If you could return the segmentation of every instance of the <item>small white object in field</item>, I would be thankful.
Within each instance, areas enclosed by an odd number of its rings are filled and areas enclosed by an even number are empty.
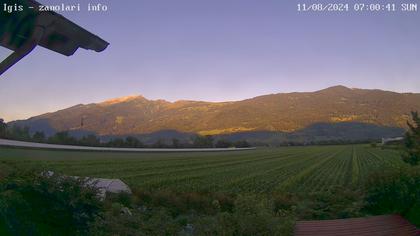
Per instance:
[[[88,185],[98,188],[100,192],[99,194],[102,199],[106,199],[106,193],[125,193],[132,194],[132,192],[128,185],[123,182],[122,180],[118,179],[114,179],[94,178],[90,178],[87,182]]]
[[[121,208],[121,214],[125,215],[132,216],[132,213],[129,208],[125,207]]]

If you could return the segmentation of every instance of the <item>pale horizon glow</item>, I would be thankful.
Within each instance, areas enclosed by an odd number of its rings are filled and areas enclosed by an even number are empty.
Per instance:
[[[420,27],[420,13],[297,13],[295,1],[215,0],[210,1],[182,0],[100,0],[110,8],[108,13],[61,13],[66,17],[109,42],[111,46],[102,53],[80,50],[72,57],[66,57],[40,47],[0,78],[0,117],[8,121],[27,118],[81,104],[95,103],[132,94],[141,95],[150,100],[162,99],[167,101],[188,100],[217,102],[242,100],[268,94],[316,91],[334,86],[341,85],[351,88],[378,89],[403,93],[420,93]],[[11,51],[0,47],[0,60],[5,58]],[[59,4],[61,0],[38,0],[45,4]],[[65,3],[76,3],[81,0],[70,0]]]

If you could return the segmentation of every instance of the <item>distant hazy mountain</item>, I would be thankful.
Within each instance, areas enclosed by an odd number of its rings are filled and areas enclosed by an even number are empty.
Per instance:
[[[205,135],[220,135],[245,134],[263,132],[299,133],[319,123],[325,124],[337,132],[338,126],[334,128],[331,124],[344,122],[369,124],[371,126],[358,127],[362,130],[374,127],[383,127],[382,131],[390,127],[405,128],[411,110],[420,110],[420,94],[406,93],[398,93],[379,90],[351,89],[341,86],[337,86],[314,92],[304,92],[272,94],[234,102],[218,102],[184,101],[170,102],[163,100],[149,100],[141,96],[134,96],[115,99],[96,104],[78,105],[59,111],[34,117],[27,120],[11,122],[11,125],[29,126],[33,132],[40,130],[48,134],[67,130],[77,133],[91,132],[101,136],[122,136],[132,134],[144,134],[167,130],[177,131],[174,133],[197,133]],[[395,134],[396,129],[392,129],[391,136]],[[398,133],[402,133],[401,129],[397,129]]]

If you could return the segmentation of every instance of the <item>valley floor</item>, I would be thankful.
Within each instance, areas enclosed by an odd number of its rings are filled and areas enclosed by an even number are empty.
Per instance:
[[[0,148],[0,165],[14,165],[22,167],[35,167],[71,175],[107,178],[120,178],[133,188],[143,190],[167,190],[179,192],[189,192],[194,191],[240,193],[306,192],[321,191],[332,186],[353,187],[362,186],[370,173],[392,167],[403,166],[399,152],[394,150],[383,150],[365,145],[345,145],[341,146],[325,146],[265,148],[243,152],[191,153],[126,153],[48,150],[35,150],[11,148]]]

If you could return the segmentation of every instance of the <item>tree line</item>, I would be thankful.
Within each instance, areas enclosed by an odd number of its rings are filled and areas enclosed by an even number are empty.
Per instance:
[[[190,142],[182,141],[176,138],[170,140],[158,139],[153,144],[146,144],[136,137],[132,136],[114,138],[104,143],[99,137],[93,134],[86,135],[80,138],[73,137],[68,131],[63,131],[55,133],[53,136],[48,136],[43,132],[38,131],[32,134],[31,133],[29,127],[24,127],[14,126],[8,127],[4,120],[0,118],[0,138],[3,138],[15,140],[42,143],[56,144],[63,145],[77,145],[82,146],[105,147],[128,148],[235,148],[244,148],[252,146],[245,140],[233,142],[221,139],[217,140],[212,136],[203,136],[197,135],[191,138]]]
[[[31,135],[29,127],[9,126],[0,118],[0,138],[4,138],[16,140],[56,144],[71,145],[94,146],[109,147],[142,148],[148,147],[155,148],[227,148],[231,147],[244,148],[252,146],[248,142],[244,140],[233,142],[221,139],[217,140],[212,136],[203,136],[197,135],[188,143],[182,142],[178,139],[174,138],[169,143],[162,139],[158,139],[155,143],[147,145],[137,138],[131,136],[123,138],[114,138],[107,142],[102,142],[96,135],[90,134],[78,139],[70,135],[68,131],[58,132],[54,136],[48,137],[42,132],[36,132]],[[412,165],[418,165],[420,162],[420,118],[418,112],[412,112],[411,117],[411,121],[407,122],[408,130],[405,135],[404,144],[401,148],[405,150],[402,157],[404,161]],[[305,145],[320,145],[343,144],[349,144],[349,141],[339,140],[321,141],[309,143],[289,142],[282,144],[286,146]],[[359,142],[352,141],[352,145]]]

